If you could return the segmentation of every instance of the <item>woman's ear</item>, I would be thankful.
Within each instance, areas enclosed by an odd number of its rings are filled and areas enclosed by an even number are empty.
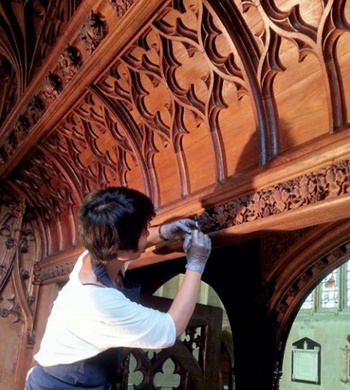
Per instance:
[[[116,260],[121,261],[126,261],[130,260],[130,251],[126,250],[119,250],[118,249],[117,254]]]

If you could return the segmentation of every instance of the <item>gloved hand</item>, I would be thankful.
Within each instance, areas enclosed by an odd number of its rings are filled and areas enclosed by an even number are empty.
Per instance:
[[[186,267],[191,270],[202,274],[204,270],[207,260],[211,252],[211,241],[209,236],[197,230],[193,230],[192,233],[185,236],[184,241],[183,248],[186,255],[187,262]]]
[[[183,239],[185,235],[191,233],[192,230],[197,228],[196,222],[191,219],[182,219],[177,221],[167,224],[164,225],[159,228],[159,234],[162,239],[169,240],[176,240]]]

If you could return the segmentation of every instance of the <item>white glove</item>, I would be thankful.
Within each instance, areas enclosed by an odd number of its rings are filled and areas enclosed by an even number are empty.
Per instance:
[[[209,236],[197,230],[193,230],[192,233],[185,236],[184,241],[183,248],[186,255],[187,262],[186,267],[191,270],[202,274],[204,270],[207,260],[211,252],[211,241]]]
[[[177,221],[161,226],[158,231],[161,238],[161,239],[166,240],[176,240],[183,239],[185,235],[190,234],[193,229],[197,229],[197,227],[196,222],[191,219],[182,219]],[[161,231],[162,229],[163,233]]]

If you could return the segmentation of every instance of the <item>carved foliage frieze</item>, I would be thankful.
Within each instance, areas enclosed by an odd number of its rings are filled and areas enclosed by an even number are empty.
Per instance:
[[[270,188],[265,189],[216,207],[196,216],[202,231],[209,233],[259,219],[286,212],[325,200],[330,197],[344,194],[349,191],[350,163],[347,159],[331,166],[312,173],[301,176],[284,183],[278,184]],[[284,234],[273,239],[266,239],[263,255],[264,259],[263,270],[265,276],[276,262],[289,248],[294,243],[310,231],[312,227]],[[48,276],[38,276],[38,279],[47,278],[58,275],[62,276],[68,268],[60,265],[46,271]],[[61,140],[62,144],[69,149],[69,133],[65,133],[67,138]],[[29,176],[26,181],[21,183],[29,188],[34,179]],[[66,154],[67,160],[72,158],[72,150]],[[84,179],[83,168],[80,177]],[[285,192],[285,196],[281,197],[280,192]],[[309,273],[305,272],[305,281]],[[83,181],[88,184],[87,177]],[[51,206],[47,203],[46,209]],[[32,194],[36,192],[31,189]],[[322,267],[322,261],[319,266]]]
[[[82,64],[82,57],[80,51],[76,48],[74,46],[68,45],[63,52],[60,57],[58,61],[58,67],[61,74],[64,79],[68,82],[71,80],[78,71]]]
[[[65,86],[75,75],[83,63],[83,57],[77,48],[71,45],[67,44],[63,52],[58,59],[57,64],[57,68],[49,72],[43,81],[40,89],[32,99],[32,101],[40,101],[40,110],[36,109],[36,116],[31,115],[30,108],[31,103],[28,104],[26,111],[20,114],[12,131],[8,136],[0,150],[0,165],[5,164],[21,145],[24,133],[29,134],[32,128],[42,116],[44,110],[54,102]],[[84,44],[88,55],[91,55],[108,33],[108,24],[104,16],[99,13],[91,10],[88,18],[84,21],[80,31],[80,39]],[[47,44],[40,46],[42,51],[42,59],[46,56],[49,48],[54,44],[60,33],[60,27],[67,15],[71,16],[67,9],[67,5],[64,1],[59,4],[53,5],[50,10],[52,28],[46,30],[46,33],[51,35],[42,36]],[[115,9],[118,17],[122,17],[130,8],[135,1],[132,0],[110,1],[111,6]],[[36,12],[37,17],[43,19],[47,10],[41,7],[40,12]],[[21,136],[19,140],[14,130],[21,126]],[[22,119],[28,117],[25,123]],[[63,83],[60,75],[64,79]],[[60,24],[55,26],[56,22]],[[5,63],[5,59],[1,62]]]
[[[319,202],[328,198],[345,194],[349,192],[350,182],[350,164],[349,160],[344,160],[315,172],[303,175],[290,180],[256,192],[255,193],[207,210],[202,214],[197,217],[203,231],[208,232],[219,230],[275,215]]]
[[[42,94],[46,102],[52,103],[58,96],[62,91],[62,82],[61,78],[57,75],[52,73],[49,73],[49,74],[45,80],[42,90]]]
[[[101,14],[91,11],[89,16],[87,20],[85,21],[80,33],[80,36],[85,45],[86,49],[91,55],[98,46],[108,33],[108,25],[106,21]]]
[[[128,11],[133,4],[134,4],[135,0],[109,0],[110,3],[115,10],[118,16],[121,17]]]

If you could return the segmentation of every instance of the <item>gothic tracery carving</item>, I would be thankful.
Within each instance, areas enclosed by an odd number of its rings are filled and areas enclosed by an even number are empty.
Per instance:
[[[5,308],[0,306],[0,316],[4,318],[8,317],[10,315],[14,316],[13,317],[13,321],[14,323],[19,322],[22,318],[21,314],[21,310],[17,302],[16,303],[16,298],[13,294],[11,297],[6,300],[9,302],[7,307]],[[3,299],[0,294],[0,305],[4,299]]]

